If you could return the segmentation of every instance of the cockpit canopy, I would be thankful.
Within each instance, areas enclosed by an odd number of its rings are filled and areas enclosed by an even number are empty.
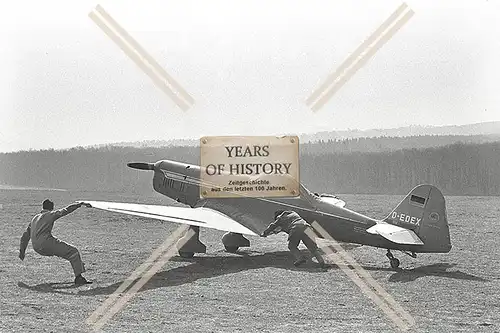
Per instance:
[[[321,194],[317,193],[313,193],[306,188],[301,184],[301,189],[302,195],[308,196],[307,197],[307,199],[313,201],[318,201],[337,206],[343,207],[346,205],[345,201],[341,200],[338,196],[330,194],[323,193]]]

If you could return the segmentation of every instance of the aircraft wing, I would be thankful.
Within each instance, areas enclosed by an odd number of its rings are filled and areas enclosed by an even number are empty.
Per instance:
[[[89,204],[94,208],[114,212],[166,221],[171,222],[216,229],[219,230],[249,235],[253,235],[257,236],[257,234],[226,215],[209,208],[202,207],[196,208],[190,208],[169,206],[151,205],[127,203],[96,201],[78,201]]]
[[[378,234],[387,239],[395,243],[401,244],[420,245],[424,245],[421,239],[411,230],[407,229],[387,223],[381,222],[367,229],[366,231],[372,234]]]

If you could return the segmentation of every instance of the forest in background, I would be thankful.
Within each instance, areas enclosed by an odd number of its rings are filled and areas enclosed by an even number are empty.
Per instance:
[[[356,138],[343,140],[331,140],[300,144],[300,181],[312,191],[327,193],[405,194],[418,183],[430,183],[441,189],[445,195],[500,195],[500,141],[497,137],[485,135],[469,136],[447,136],[426,135],[405,137]],[[0,153],[0,184],[18,186],[84,190],[91,191],[152,193],[152,174],[126,167],[126,163],[135,161],[154,162],[163,159],[169,159],[195,164],[199,164],[199,147],[193,146],[146,147],[142,148],[109,146],[88,148],[79,147],[63,150],[24,151],[9,153]]]

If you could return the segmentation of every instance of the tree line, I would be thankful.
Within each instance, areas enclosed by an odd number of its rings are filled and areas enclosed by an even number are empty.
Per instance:
[[[457,142],[468,143],[480,143],[500,141],[500,135],[493,135],[421,135],[401,137],[392,137],[384,136],[372,138],[352,138],[338,139],[320,140],[310,143],[305,143],[301,145],[301,152],[308,154],[317,154],[338,152],[339,153],[364,152],[373,152],[392,151],[404,149],[425,148],[449,145]]]
[[[300,179],[311,191],[329,193],[347,193],[404,194],[419,183],[430,183],[441,189],[445,195],[500,195],[500,141],[479,143],[459,142],[437,147],[396,149],[397,143],[414,140],[402,138],[378,138],[362,140],[357,139],[316,143],[301,145],[300,152]],[[108,146],[99,148],[86,148],[80,147],[64,150],[24,151],[0,154],[0,184],[35,187],[59,188],[73,190],[148,193],[152,192],[152,174],[126,167],[127,162],[153,162],[164,159],[169,159],[194,164],[199,164],[199,146],[147,148],[117,147]],[[379,144],[378,149],[368,152],[366,147]],[[351,146],[349,151],[339,147]],[[442,142],[450,140],[446,137]],[[437,142],[435,137],[432,144]],[[420,141],[419,145],[426,146]]]

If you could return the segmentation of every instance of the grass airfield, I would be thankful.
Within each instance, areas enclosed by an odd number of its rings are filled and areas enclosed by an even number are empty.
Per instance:
[[[311,262],[296,269],[287,250],[286,235],[282,234],[266,238],[252,237],[250,248],[245,248],[238,254],[225,253],[221,241],[223,232],[202,229],[200,238],[207,246],[207,254],[199,254],[192,259],[173,258],[163,266],[123,309],[109,320],[103,328],[103,332],[397,332],[397,327],[336,265],[325,272]],[[53,232],[55,236],[73,244],[80,249],[88,270],[85,275],[93,284],[75,288],[70,264],[62,259],[43,257],[35,253],[30,244],[24,263],[17,258],[20,235],[33,215],[39,212],[42,200],[48,197],[59,207],[80,199],[163,204],[166,200],[159,196],[147,198],[131,195],[81,192],[1,190],[2,240],[0,270],[0,332],[92,332],[92,328],[84,322],[179,225],[83,208],[57,221]],[[500,214],[500,197],[446,197],[453,249],[447,254],[424,254],[415,259],[398,252],[393,252],[401,261],[401,271],[391,270],[383,249],[347,246],[348,252],[415,320],[417,324],[408,332],[500,332],[500,232],[498,226]],[[385,217],[403,196],[363,195],[343,195],[348,208],[378,218]]]

